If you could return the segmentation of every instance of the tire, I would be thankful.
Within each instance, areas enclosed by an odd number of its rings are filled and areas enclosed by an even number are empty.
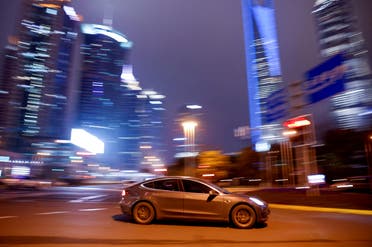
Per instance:
[[[136,204],[133,209],[133,218],[136,223],[141,224],[149,224],[154,220],[155,216],[155,211],[153,207],[150,203],[146,202],[140,202]]]
[[[242,204],[235,207],[234,207],[231,213],[231,221],[234,226],[238,228],[252,228],[253,226],[256,222],[256,216],[255,211],[251,207],[247,205]]]

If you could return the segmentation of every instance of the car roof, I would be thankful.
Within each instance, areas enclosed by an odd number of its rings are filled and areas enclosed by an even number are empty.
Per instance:
[[[142,183],[146,183],[146,182],[162,180],[167,179],[183,179],[192,180],[200,182],[207,184],[211,184],[211,183],[207,181],[200,178],[189,176],[178,176],[174,175],[172,176],[164,176],[148,179],[142,182]]]

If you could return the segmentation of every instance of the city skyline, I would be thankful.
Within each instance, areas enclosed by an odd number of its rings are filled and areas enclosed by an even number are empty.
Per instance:
[[[208,131],[208,139],[204,141],[211,148],[221,149],[225,152],[237,151],[247,145],[233,137],[233,129],[249,123],[247,100],[241,13],[239,0],[226,5],[226,1],[215,1],[207,18],[203,11],[206,10],[206,3],[197,6],[196,0],[189,3],[162,1],[161,6],[154,2],[142,1],[138,4],[133,1],[111,1],[114,6],[124,6],[113,10],[123,10],[122,16],[119,11],[113,12],[113,27],[126,35],[134,44],[131,60],[134,66],[134,74],[145,88],[153,88],[166,96],[168,126],[172,126],[173,116],[179,107],[187,103],[196,103],[202,105],[206,112],[207,126],[202,126]],[[283,77],[285,81],[302,80],[304,72],[321,61],[315,37],[315,29],[311,11],[314,1],[304,1],[300,4],[293,1],[285,1],[275,4],[276,9],[279,45],[283,66]],[[103,5],[101,0],[87,6],[87,1],[71,1],[78,13],[84,16],[83,22],[101,24],[103,19]],[[309,16],[303,23],[302,28],[284,28],[286,23],[301,16]],[[14,26],[3,32],[0,45],[5,46],[7,36],[14,32]],[[307,47],[312,56],[307,56],[300,64],[297,60],[306,53],[300,47]],[[141,17],[158,21],[150,25],[141,23]],[[174,24],[170,23],[168,19],[185,11],[185,16],[179,15]],[[307,38],[301,36],[303,29],[310,30]],[[13,5],[20,1],[12,1],[9,9],[17,9]],[[287,18],[282,17],[284,12],[292,12]],[[187,19],[187,13],[192,13],[193,20]],[[172,134],[168,134],[168,141],[171,142]],[[123,21],[123,16],[127,16],[127,21]],[[292,52],[288,52],[288,47],[292,47]],[[18,15],[10,11],[14,17]],[[187,51],[182,54],[181,50]],[[284,5],[291,2],[291,5]]]

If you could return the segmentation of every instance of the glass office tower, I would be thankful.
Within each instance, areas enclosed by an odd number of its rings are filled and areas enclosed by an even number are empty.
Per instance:
[[[77,126],[96,136],[105,143],[105,153],[98,156],[100,162],[122,170],[137,170],[144,169],[151,170],[152,161],[161,157],[164,150],[162,137],[163,121],[163,100],[165,96],[151,90],[143,90],[134,75],[132,66],[129,60],[132,43],[121,33],[108,26],[93,24],[82,24],[83,42],[81,46],[82,62],[80,94],[78,108]]]
[[[242,0],[242,11],[245,40],[246,62],[246,71],[248,83],[248,92],[250,119],[251,136],[252,144],[254,145],[265,140],[264,139],[265,132],[267,128],[265,127],[276,123],[280,120],[280,117],[273,118],[269,106],[274,104],[270,100],[270,96],[282,91],[283,87],[276,29],[274,6],[272,0],[265,0],[261,1],[253,0]]]
[[[83,36],[81,48],[82,59],[81,82],[78,109],[77,125],[102,140],[105,144],[105,152],[101,160],[110,165],[118,165],[125,164],[130,167],[134,160],[128,160],[127,155],[128,151],[136,147],[138,152],[138,145],[125,145],[127,141],[119,137],[128,134],[123,132],[128,131],[128,120],[131,116],[135,102],[135,94],[130,94],[128,90],[121,80],[124,65],[129,63],[129,55],[132,44],[125,36],[108,26],[93,24],[82,24],[81,28]],[[131,131],[137,131],[136,127]],[[133,136],[138,136],[136,132]]]
[[[346,0],[317,0],[314,5],[313,12],[317,25],[319,42],[321,56],[325,59],[331,58],[338,54],[342,54],[346,68],[346,77],[345,90],[331,98],[332,112],[337,124],[335,127],[346,129],[353,129],[364,130],[372,127],[372,79],[370,66],[368,62],[367,51],[365,47],[362,33],[358,30],[356,16],[353,11],[353,6],[352,1]]]
[[[164,163],[165,151],[165,143],[163,138],[164,134],[164,102],[165,96],[160,94],[153,90],[143,90],[140,86],[138,81],[133,74],[133,69],[131,65],[124,65],[121,76],[122,85],[127,89],[124,95],[126,120],[124,124],[120,138],[125,144],[126,149],[124,151],[123,156],[127,160],[126,164],[134,164],[129,168],[136,170],[154,171],[161,168]]]
[[[27,150],[32,143],[44,140],[65,139],[69,137],[68,119],[68,112],[72,71],[72,53],[76,42],[78,26],[80,20],[73,8],[66,4],[70,1],[56,0],[40,1],[30,0],[23,2],[21,19],[17,31],[17,37],[13,38],[11,44],[7,49],[2,80],[0,84],[2,112],[1,130],[2,140],[5,149],[20,152]]]

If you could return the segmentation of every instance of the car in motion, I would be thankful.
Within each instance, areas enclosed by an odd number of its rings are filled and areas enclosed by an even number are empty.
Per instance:
[[[331,190],[342,191],[346,191],[367,192],[371,192],[372,190],[371,184],[372,178],[371,176],[351,176],[353,177],[349,177],[342,179],[340,179],[336,182],[330,185]]]
[[[270,213],[270,210],[267,203],[255,197],[242,194],[232,193],[214,184],[198,178],[182,176],[166,176],[152,179],[137,183],[127,187],[122,190],[122,198],[119,204],[123,214],[131,216],[136,223],[143,224],[149,224],[155,220],[166,219],[188,220],[211,221],[216,221],[227,222],[238,228],[251,228],[256,224],[266,222]]]

